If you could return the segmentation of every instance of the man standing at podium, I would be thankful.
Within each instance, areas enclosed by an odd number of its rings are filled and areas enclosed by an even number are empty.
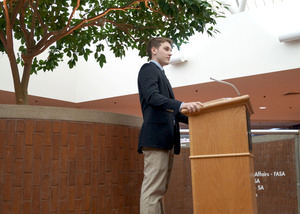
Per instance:
[[[186,108],[189,112],[195,112],[200,111],[201,102],[194,102],[184,103],[175,99],[172,88],[164,72],[163,67],[169,64],[172,53],[172,40],[167,38],[159,37],[148,40],[147,53],[150,59],[150,63],[145,63],[140,69],[138,77],[138,85],[141,107],[144,121],[140,132],[138,148],[138,152],[144,154],[144,177],[141,189],[140,208],[140,214],[164,214],[162,199],[167,190],[173,166],[173,156],[180,153],[180,143],[179,122],[188,123],[188,118],[179,111]]]

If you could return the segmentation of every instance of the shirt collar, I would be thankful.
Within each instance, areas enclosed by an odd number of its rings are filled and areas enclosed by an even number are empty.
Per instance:
[[[152,62],[158,66],[162,71],[164,70],[162,66],[156,61],[154,60],[150,60],[150,62]]]

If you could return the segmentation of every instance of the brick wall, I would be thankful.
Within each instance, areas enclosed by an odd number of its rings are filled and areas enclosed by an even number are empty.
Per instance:
[[[138,214],[140,189],[143,176],[143,156],[136,152],[140,124],[140,120],[122,115],[107,114],[80,110],[68,109],[45,108],[30,106],[3,106],[6,110],[0,105],[0,146],[0,214],[51,213],[105,213]],[[265,190],[258,192],[258,213],[266,214],[285,213],[297,213],[296,177],[295,166],[295,148],[293,139],[286,140],[266,140],[253,143],[253,152],[255,156],[255,171],[259,171],[272,173],[284,171],[285,176],[262,177],[257,185],[263,185]],[[175,157],[175,163],[168,191],[164,200],[165,204],[166,214],[193,214],[189,148],[182,148],[181,154]],[[38,112],[40,119],[11,119],[14,115],[30,117],[32,112]],[[75,121],[62,120],[56,118],[66,118],[77,117]],[[52,112],[49,117],[57,117],[50,120],[46,118]],[[60,111],[60,115],[54,114],[58,111]],[[114,122],[108,124],[108,120]]]
[[[291,138],[292,139],[282,139],[263,142],[253,144],[253,153],[255,156],[255,165],[254,165],[256,174],[255,178],[256,182],[258,213],[265,214],[294,214],[298,213],[297,202],[297,185],[296,176],[295,153],[295,139]]]
[[[39,213],[101,213],[105,214],[114,213],[138,214],[140,186],[142,178],[142,156],[137,154],[136,150],[139,128],[130,127],[121,125],[113,125],[97,123],[24,119],[0,119],[0,213],[7,214],[13,214],[26,213],[30,214]]]

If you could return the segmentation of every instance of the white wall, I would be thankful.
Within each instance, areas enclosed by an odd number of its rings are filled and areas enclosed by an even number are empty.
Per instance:
[[[138,56],[138,51],[128,51],[125,58],[122,59],[116,58],[110,53],[106,53],[107,62],[102,69],[92,57],[88,63],[84,62],[80,66],[76,67],[77,79],[77,101],[85,101],[105,98],[125,95],[137,92],[137,75],[140,67],[147,61],[147,57],[142,59]]]
[[[217,34],[213,37],[209,37],[205,35],[198,34],[192,37],[189,44],[182,46],[181,51],[189,58],[188,62],[174,65],[170,65],[165,68],[173,87],[210,82],[209,76],[218,79],[226,79],[266,73],[276,71],[300,67],[300,42],[281,43],[278,39],[278,34],[285,30],[291,30],[299,26],[300,14],[298,10],[300,7],[299,1],[285,1],[285,2],[274,5],[240,13],[228,16],[227,18],[218,20],[217,28],[221,33]],[[86,62],[82,59],[78,65],[73,69],[69,69],[66,62],[61,63],[59,67],[53,72],[41,72],[37,75],[32,75],[29,86],[29,93],[33,95],[75,102],[79,102],[137,93],[137,74],[142,64],[146,62],[146,58],[141,59],[136,51],[127,51],[126,57],[122,59],[116,59],[110,52],[106,53],[107,61],[103,68],[100,68],[93,58]],[[0,90],[13,91],[13,84],[9,66],[5,56],[0,56],[1,69],[0,76]],[[174,50],[174,57],[176,54],[176,50]]]
[[[52,72],[47,72],[39,71],[37,76],[36,74],[31,74],[30,78],[28,91],[30,95],[34,95],[48,98],[52,98],[67,101],[76,101],[77,97],[75,92],[77,87],[76,73],[69,69],[67,65],[63,63],[61,63],[59,68]],[[7,55],[3,54],[0,54],[0,89],[5,91],[14,92],[13,78],[11,72],[10,66]],[[20,77],[22,76],[23,71],[20,65],[19,67]]]
[[[13,91],[14,91],[12,75],[10,69],[10,65],[8,60],[7,55],[0,53],[0,90]]]
[[[221,33],[209,38],[205,35],[199,35],[193,36],[190,40],[190,45],[183,46],[182,51],[191,59],[186,63],[179,66],[170,66],[169,78],[174,86],[181,86],[200,83],[209,81],[209,77],[213,77],[217,79],[226,79],[266,73],[276,71],[300,67],[300,40],[297,42],[283,43],[279,42],[278,35],[286,30],[290,30],[299,28],[300,15],[299,10],[300,6],[299,1],[294,1],[294,4],[283,3],[255,10],[239,13],[219,20],[217,28]]]

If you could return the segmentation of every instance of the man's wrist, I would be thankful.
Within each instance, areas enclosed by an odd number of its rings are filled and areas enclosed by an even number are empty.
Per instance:
[[[179,108],[179,111],[181,111],[182,107],[184,103],[185,102],[182,102]]]

